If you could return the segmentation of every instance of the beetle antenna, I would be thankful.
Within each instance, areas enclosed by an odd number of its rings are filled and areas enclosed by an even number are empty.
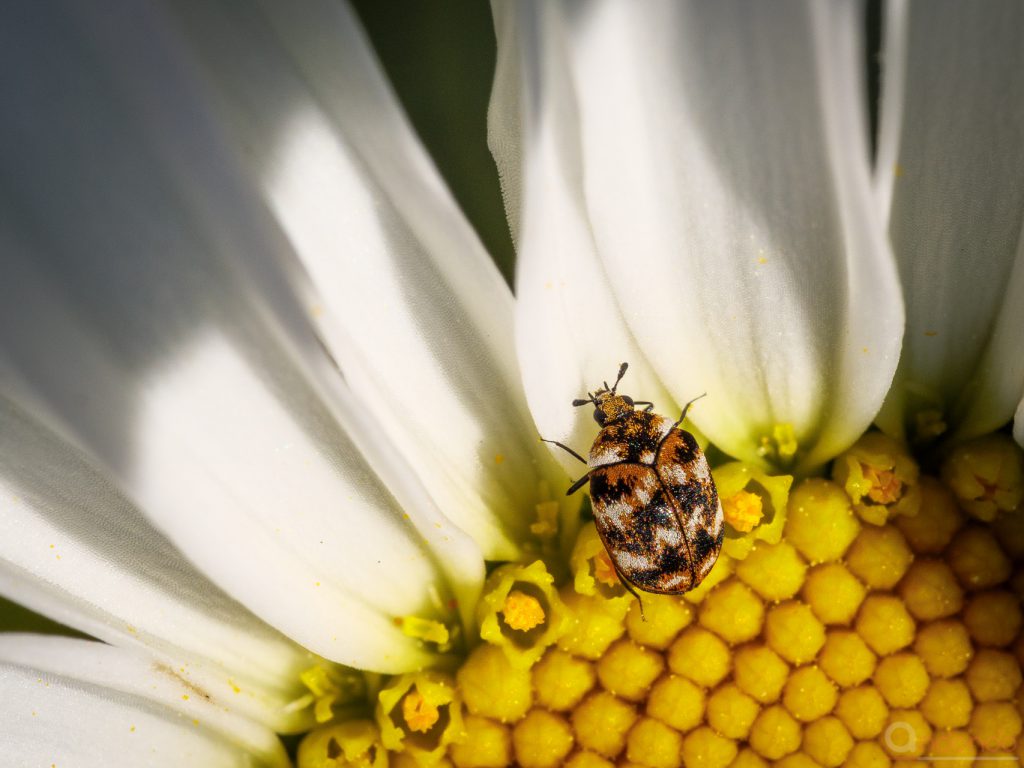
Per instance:
[[[588,399],[575,399],[571,402],[574,407],[578,407],[589,404],[592,401]]]
[[[623,362],[620,367],[614,386],[610,390],[612,394],[615,394],[618,385],[621,381],[625,374],[628,368],[628,362]],[[605,385],[607,389],[607,384],[605,384]]]

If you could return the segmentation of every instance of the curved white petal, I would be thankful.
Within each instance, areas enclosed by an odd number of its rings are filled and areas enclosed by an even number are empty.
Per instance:
[[[260,618],[322,656],[357,667],[393,672],[420,666],[432,658],[391,621],[397,615],[441,612],[449,588],[436,563],[449,539],[467,541],[456,528],[437,534],[429,547],[339,424],[323,373],[331,364],[313,332],[295,321],[294,300],[279,265],[295,259],[259,199],[236,169],[203,104],[201,91],[159,16],[146,5],[103,16],[71,3],[62,15],[36,7],[0,24],[0,85],[12,107],[2,126],[0,197],[9,202],[0,221],[0,378],[22,405],[44,416],[97,459],[147,517],[198,569]]]
[[[1024,389],[1024,347],[1022,343],[1024,292],[1021,239],[1024,216],[1024,83],[1024,6],[1011,0],[980,3],[928,2],[890,2],[886,19],[877,175],[878,192],[902,278],[907,308],[907,328],[901,365],[880,422],[896,432],[921,409],[939,410],[961,437],[995,430],[1010,419]]]
[[[870,195],[860,57],[858,3],[610,2],[560,4],[563,44],[541,53],[566,58],[578,123],[566,141],[579,155],[577,207],[582,211],[612,289],[639,344],[678,403],[707,391],[693,418],[713,442],[736,456],[758,461],[763,438],[781,423],[793,426],[805,467],[823,462],[856,439],[873,418],[896,365],[903,315],[896,275]],[[527,84],[521,104],[546,104],[534,96],[545,73]],[[568,108],[546,119],[565,122]],[[524,231],[529,202],[520,200]],[[558,247],[548,231],[547,246]]]
[[[231,707],[280,731],[293,731],[309,724],[309,712],[287,712],[287,705],[305,694],[298,675],[312,664],[309,653],[283,638],[199,574],[81,455],[0,396],[0,594],[117,646],[143,646],[175,668],[182,680],[200,686]]]
[[[569,404],[613,379],[622,361],[631,363],[621,391],[655,402],[661,412],[676,412],[677,404],[666,392],[630,332],[601,265],[583,201],[583,170],[578,139],[579,124],[565,51],[565,26],[558,6],[552,3],[497,2],[493,5],[498,39],[498,62],[489,115],[489,142],[498,164],[517,247],[517,288],[516,333],[525,389],[535,421],[544,436],[568,444],[585,456],[595,430],[590,408],[574,409]],[[564,451],[555,450],[556,456],[574,477],[586,470]]]
[[[94,642],[66,638],[8,634],[0,636],[0,718],[3,722],[3,765],[20,766],[147,766],[261,766],[286,768],[290,763],[279,740],[270,730],[231,713],[200,689],[186,683],[170,668],[143,655]]]
[[[445,514],[479,543],[488,559],[515,559],[538,500],[538,483],[548,459],[538,440],[524,399],[513,345],[511,293],[452,199],[400,110],[350,8],[344,3],[319,0],[298,6],[273,2],[235,5],[204,2],[173,2],[215,86],[217,99],[244,161],[308,274],[311,289],[307,309],[352,388],[415,471]]]

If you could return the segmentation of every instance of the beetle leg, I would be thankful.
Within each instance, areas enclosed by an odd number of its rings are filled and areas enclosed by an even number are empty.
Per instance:
[[[561,448],[578,459],[581,463],[587,464],[587,460],[585,459],[579,454],[572,449],[557,441],[540,438],[541,441],[553,444]]]
[[[651,401],[634,401],[634,405],[642,405],[646,406],[644,409],[645,412],[649,412],[653,409],[654,405]]]
[[[624,576],[613,560],[613,565],[621,583],[624,588],[637,599],[640,609],[642,621],[646,622],[642,600],[640,596],[629,581]]]
[[[577,491],[581,488],[588,482],[589,478],[589,473],[588,473],[582,477],[578,480],[573,483],[566,493],[567,496],[571,495]]]
[[[703,393],[703,394],[693,399],[684,405],[681,415],[679,419],[673,426],[673,428],[677,427],[685,420],[687,412],[692,404],[698,400],[706,396],[707,393]]]

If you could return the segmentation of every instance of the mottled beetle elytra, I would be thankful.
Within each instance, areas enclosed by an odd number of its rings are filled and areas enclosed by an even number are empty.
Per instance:
[[[573,494],[589,482],[595,524],[623,586],[636,596],[632,587],[656,594],[681,594],[694,588],[708,575],[720,552],[724,536],[723,513],[707,460],[692,434],[680,428],[693,399],[685,405],[677,422],[651,412],[654,404],[617,394],[617,388],[629,366],[622,362],[613,386],[605,385],[585,399],[573,400],[573,406],[594,405],[594,418],[601,428],[591,447],[588,460],[560,442],[548,440],[589,466],[589,471],[569,487],[567,494]]]

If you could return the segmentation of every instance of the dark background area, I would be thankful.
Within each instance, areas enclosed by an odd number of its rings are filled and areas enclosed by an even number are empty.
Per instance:
[[[495,38],[489,3],[484,0],[448,0],[440,3],[427,0],[409,0],[399,3],[376,0],[354,0],[353,4],[375,46],[385,70],[416,129],[464,211],[510,284],[514,259],[495,167],[486,144],[486,115],[495,62]]]

